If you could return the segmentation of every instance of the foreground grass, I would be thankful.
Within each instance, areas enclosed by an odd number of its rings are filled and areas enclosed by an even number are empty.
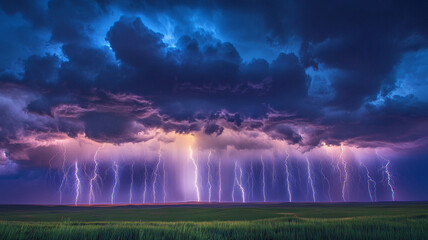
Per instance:
[[[45,216],[45,220],[40,221],[35,220],[33,216],[38,216],[40,209],[14,209],[16,219],[12,220],[11,209],[0,212],[0,219],[10,218],[7,220],[0,220],[0,239],[127,239],[428,239],[428,214],[426,205],[396,206],[333,206],[327,205],[307,206],[297,205],[293,207],[287,206],[274,206],[254,208],[222,208],[218,209],[193,207],[187,208],[136,209],[132,211],[146,214],[136,221],[121,221],[111,220],[119,218],[126,219],[129,208],[89,209],[79,211],[67,210],[75,214],[79,213],[84,215],[68,215],[59,209],[52,211]],[[97,212],[105,220],[105,211],[114,213],[109,221],[81,219]],[[193,220],[180,220],[174,219],[176,215],[183,213],[184,210],[188,214],[187,219]],[[52,221],[58,215],[62,215],[63,221]],[[236,220],[218,220],[219,216]],[[31,216],[30,220],[22,221],[23,216]],[[242,215],[250,218],[250,220],[242,220]],[[168,212],[172,214],[167,220],[165,216]],[[152,217],[151,221],[145,220]],[[5,211],[9,213],[6,217]]]

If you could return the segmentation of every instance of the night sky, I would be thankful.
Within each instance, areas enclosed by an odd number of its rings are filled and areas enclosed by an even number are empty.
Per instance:
[[[428,1],[270,1],[188,1],[42,0],[0,0],[0,203],[17,204],[76,204],[177,202],[182,201],[289,202],[408,201],[428,200]]]

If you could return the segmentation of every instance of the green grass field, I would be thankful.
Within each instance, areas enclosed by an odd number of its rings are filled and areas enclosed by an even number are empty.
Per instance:
[[[161,206],[74,207],[66,206],[0,206],[0,239],[428,239],[428,203],[402,203],[394,204],[390,203],[366,204],[297,204],[249,204],[245,205],[225,204],[190,204]]]

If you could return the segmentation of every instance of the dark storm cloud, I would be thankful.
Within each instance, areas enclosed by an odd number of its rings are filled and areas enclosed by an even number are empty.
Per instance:
[[[290,127],[286,125],[273,125],[275,126],[265,128],[264,131],[268,132],[269,135],[274,139],[284,140],[290,143],[291,144],[295,144],[302,143],[302,137],[297,133]]]
[[[422,1],[396,1],[388,3],[367,1],[344,2],[340,1],[331,1],[327,4],[315,1],[301,1],[294,4],[292,21],[297,34],[306,42],[313,44],[313,56],[302,55],[303,59],[311,59],[313,65],[313,61],[324,64],[329,68],[339,69],[339,73],[331,79],[332,85],[335,95],[332,104],[349,109],[355,109],[362,105],[366,98],[375,98],[380,91],[388,91],[394,83],[393,69],[405,52],[411,49],[427,47],[427,37],[428,32],[425,24],[428,19],[424,13],[428,8],[427,3]],[[278,37],[287,36],[287,32],[278,31]],[[415,36],[419,36],[421,40],[411,40]]]
[[[344,126],[336,125],[341,128],[338,132],[344,130],[348,132],[352,129],[354,129],[353,133],[349,133],[347,137],[351,136],[353,134],[356,142],[360,145],[365,145],[364,142],[393,142],[398,143],[403,141],[410,142],[423,138],[428,134],[427,124],[428,120],[428,103],[419,101],[412,96],[402,97],[396,96],[395,98],[389,99],[381,106],[370,105],[366,106],[367,112],[363,114],[360,121],[356,121],[354,120],[350,126]]]
[[[109,142],[114,141],[118,143],[125,142],[131,142],[136,140],[131,137],[134,133],[139,132],[143,130],[142,126],[133,126],[132,122],[128,119],[124,117],[111,114],[103,113],[90,113],[85,115],[83,119],[85,123],[85,130],[86,136],[92,139],[102,142]]]
[[[388,91],[394,83],[392,72],[395,65],[407,50],[427,47],[427,36],[428,32],[426,27],[428,4],[423,1],[395,1],[391,2],[355,1],[351,2],[335,1],[324,2],[314,1],[277,1],[268,3],[257,1],[251,1],[244,4],[232,1],[193,1],[179,2],[171,1],[167,3],[149,2],[116,3],[123,8],[165,13],[170,17],[180,23],[187,23],[180,14],[178,9],[197,9],[205,18],[199,19],[204,23],[214,20],[219,22],[214,25],[233,40],[249,42],[258,39],[254,48],[262,45],[265,40],[274,45],[280,45],[287,44],[293,36],[302,40],[300,55],[302,62],[305,66],[317,68],[318,64],[324,64],[330,68],[339,70],[338,74],[331,79],[333,89],[336,94],[331,104],[349,109],[355,109],[362,105],[366,98],[375,98],[380,90]],[[257,19],[257,24],[245,24]]]
[[[1,9],[6,13],[10,15],[20,13],[23,17],[31,22],[36,26],[40,26],[46,23],[46,9],[47,1],[41,1],[21,0],[13,1],[1,0],[0,5]]]
[[[36,87],[41,86],[47,86],[56,82],[58,78],[58,74],[60,63],[59,58],[55,55],[51,55],[41,56],[33,55],[28,58],[25,62],[25,68],[24,81],[26,81],[28,85],[32,85]]]
[[[28,34],[39,33],[47,36],[33,39],[40,45],[47,45],[45,51],[34,50],[32,56],[22,55],[23,73],[5,69],[0,76],[3,90],[19,89],[34,95],[17,107],[9,102],[4,108],[0,135],[4,148],[10,140],[37,133],[64,133],[73,138],[81,133],[96,141],[117,143],[143,141],[149,139],[136,134],[152,128],[159,128],[180,133],[203,131],[209,135],[221,135],[226,127],[238,131],[245,129],[265,131],[271,138],[284,140],[292,144],[315,146],[323,141],[333,144],[348,141],[360,145],[381,142],[413,141],[426,135],[427,104],[411,97],[388,96],[396,87],[395,67],[406,53],[418,51],[427,47],[426,13],[427,3],[398,3],[346,2],[287,1],[266,3],[253,0],[245,4],[226,1],[151,2],[139,1],[52,1],[47,2],[17,1],[1,1],[0,8],[7,17],[19,17],[34,26]],[[324,87],[334,97],[321,102],[307,92],[317,79],[312,79],[309,70],[316,72],[332,70]],[[134,16],[140,14],[160,24],[165,15],[173,25],[174,45],[166,44],[165,35],[147,26],[141,18]],[[245,45],[251,49],[271,47],[271,51],[266,58],[244,59]],[[120,16],[107,26],[101,38],[97,35],[100,28],[113,13],[118,11]],[[10,31],[9,40],[23,42],[22,36]],[[382,95],[386,100],[379,105],[369,102]],[[15,57],[21,53],[14,51],[6,54]],[[288,51],[280,52],[297,41]],[[204,29],[205,24],[216,29]]]
[[[204,132],[209,135],[212,135],[210,134],[217,133],[215,134],[219,135],[223,132],[224,128],[216,124],[208,124],[205,128]]]

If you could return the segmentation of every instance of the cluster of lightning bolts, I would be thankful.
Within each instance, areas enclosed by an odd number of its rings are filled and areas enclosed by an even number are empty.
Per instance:
[[[244,203],[248,201],[253,201],[254,197],[255,179],[256,179],[252,160],[250,163],[250,173],[246,172],[242,167],[240,161],[235,161],[233,174],[234,174],[231,196],[233,202],[237,200]],[[151,190],[153,198],[153,202],[163,202],[157,199],[157,183],[162,180],[163,200],[165,204],[167,195],[166,186],[166,178],[165,159],[163,159],[161,148],[158,149],[158,158],[151,174],[152,178],[148,178],[149,175],[146,161],[144,161],[143,204],[147,202],[148,182],[151,179]],[[67,167],[67,149],[63,144],[62,159],[62,168],[61,166],[62,177],[59,188],[60,203],[63,203],[63,195],[66,189],[69,178],[70,169],[74,170],[73,179],[74,177],[74,204],[79,205],[82,188],[82,181],[80,175],[86,171],[79,169],[79,163],[76,159],[74,163]],[[206,164],[208,192],[208,202],[217,201],[222,202],[222,163],[221,159],[217,159],[218,164],[217,171],[213,171],[213,161],[212,152],[209,151]],[[325,175],[323,164],[320,165],[319,172],[321,183],[317,184],[315,180],[320,180],[314,174],[315,168],[310,159],[305,154],[308,192],[313,202],[317,202],[317,195],[320,194],[317,190],[317,186],[321,185],[324,191],[327,183],[327,189],[328,201],[332,200],[330,192],[331,188],[329,178]],[[337,170],[339,180],[341,187],[341,195],[342,201],[348,201],[349,169],[344,153],[345,148],[341,143],[339,156],[331,157],[332,169]],[[87,174],[89,181],[89,205],[94,204],[97,190],[100,191],[99,181],[102,181],[99,171],[99,152],[103,150],[104,146],[103,144],[96,151],[93,157],[93,163],[92,174]],[[289,202],[293,202],[293,184],[294,180],[292,170],[289,160],[291,155],[285,150],[284,163],[284,182],[285,194]],[[391,199],[395,202],[395,194],[390,166],[391,162],[376,151],[376,154],[382,165],[381,169],[383,178],[382,181],[391,193]],[[368,196],[372,202],[377,201],[376,193],[377,183],[372,176],[368,167],[363,161],[359,161],[360,170],[364,171],[367,182],[367,192]],[[189,145],[189,156],[194,168],[194,180],[193,182],[196,195],[196,201],[201,202],[200,170],[197,159],[194,155],[193,149]],[[119,173],[120,167],[118,161],[113,161],[112,168],[114,179],[110,197],[110,203],[115,205],[115,199],[118,192],[119,182]],[[261,154],[260,161],[261,171],[260,169],[261,191],[263,198],[263,202],[267,202],[266,175],[266,164]],[[133,203],[134,171],[134,166],[135,162],[133,160],[130,170],[129,203]],[[274,185],[276,180],[275,171],[275,162],[272,165],[272,185]],[[213,188],[216,183],[218,187],[218,199],[214,200],[213,193]],[[251,195],[246,192],[246,187],[250,188]],[[328,148],[326,153],[330,155]]]

